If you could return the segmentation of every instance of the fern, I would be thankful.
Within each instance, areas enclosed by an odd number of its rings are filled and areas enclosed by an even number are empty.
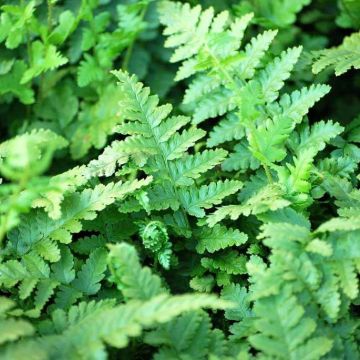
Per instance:
[[[283,51],[279,56],[259,70],[260,63],[276,34],[276,31],[268,31],[252,39],[244,50],[239,50],[244,31],[251,19],[249,14],[230,22],[222,21],[221,26],[222,36],[217,34],[217,18],[214,18],[212,10],[205,10],[202,15],[199,6],[192,9],[187,5],[174,4],[164,1],[160,7],[160,18],[165,26],[164,34],[169,36],[166,46],[176,48],[171,61],[184,61],[178,72],[177,81],[184,68],[190,65],[193,71],[187,73],[186,77],[196,74],[184,99],[184,103],[194,110],[193,122],[198,123],[212,117],[217,117],[233,111],[238,118],[237,122],[246,128],[247,146],[251,153],[263,166],[270,182],[273,177],[269,169],[286,157],[286,142],[297,124],[301,122],[311,106],[329,91],[328,86],[305,88],[290,95],[283,95],[278,103],[279,92],[290,75],[301,53],[301,47],[293,48]],[[200,28],[192,33],[180,23],[171,23],[162,15],[171,11],[180,19],[183,11],[192,23],[192,29]],[[191,36],[196,45],[193,49],[198,49],[198,54],[186,50],[183,57],[177,54],[183,51],[183,42]],[[215,144],[239,138],[243,135],[231,135],[224,139],[216,140]],[[229,119],[219,123],[219,129],[230,124]],[[201,29],[201,16],[207,21],[208,25]],[[221,13],[218,18],[227,19],[227,13]],[[286,111],[280,111],[282,104],[286,105]],[[250,158],[245,164],[253,164]],[[234,128],[238,125],[234,119]],[[242,169],[241,164],[235,169]],[[210,138],[209,145],[214,144]],[[292,100],[293,107],[289,106]],[[240,30],[235,33],[238,26]]]
[[[212,229],[201,228],[197,231],[198,237],[199,242],[196,248],[201,255],[205,250],[211,253],[227,247],[236,245],[237,246],[244,244],[247,240],[247,236],[236,229],[228,229],[222,226],[218,225]]]
[[[28,355],[30,351],[32,359],[46,359],[46,352],[33,340],[28,338],[34,334],[35,329],[29,322],[24,319],[14,317],[10,314],[12,309],[16,304],[3,296],[0,301],[1,315],[0,323],[1,325],[0,342],[2,346],[1,351],[1,357],[5,359],[20,358]]]
[[[122,348],[127,345],[130,337],[139,336],[144,328],[148,328],[168,321],[186,311],[193,310],[203,307],[221,308],[227,305],[207,295],[186,295],[169,297],[168,295],[160,295],[145,302],[139,303],[135,302],[110,308],[104,308],[95,312],[88,313],[79,321],[74,321],[58,335],[49,335],[39,340],[42,348],[45,348],[50,357],[55,356],[61,359],[66,357],[70,354],[80,353],[84,356],[88,356],[94,352],[104,354],[104,342],[116,348]],[[86,304],[82,302],[79,306],[80,309],[72,308],[70,314],[77,314]],[[93,344],[89,349],[88,345],[90,342]]]
[[[319,73],[326,68],[333,68],[337,76],[341,75],[349,70],[353,67],[355,69],[359,69],[360,65],[358,60],[359,56],[360,40],[360,33],[354,33],[344,39],[342,44],[340,46],[329,49],[322,50],[316,53],[315,52],[316,59],[313,65],[312,69],[315,74]]]
[[[255,1],[251,0],[245,1],[240,4],[236,6],[236,12],[241,14],[249,9],[255,12],[256,17],[255,21],[265,27],[274,28],[272,27],[281,28],[286,28],[295,22],[297,13],[301,11],[303,7],[310,4],[312,0],[303,0],[296,2],[289,0],[277,0],[270,3],[265,0]]]
[[[48,193],[50,206],[44,204],[51,215],[56,217],[59,205],[65,192],[66,186],[62,189],[56,183],[41,175],[48,167],[52,157],[57,150],[66,147],[67,141],[62,137],[48,130],[36,130],[16,137],[0,144],[0,173],[6,178],[13,181],[13,183],[3,185],[0,190],[0,194],[3,203],[0,221],[1,225],[0,232],[0,242],[3,238],[5,233],[17,225],[19,221],[19,215],[28,212],[32,206],[42,206],[40,200],[44,193]],[[56,208],[52,213],[51,205]]]
[[[291,296],[285,288],[282,293],[277,297],[273,298],[268,298],[262,302],[258,302],[254,308],[254,312],[264,320],[259,321],[255,321],[255,326],[262,334],[250,336],[251,343],[257,348],[265,352],[270,356],[275,356],[280,359],[288,359],[290,355],[295,358],[303,358],[306,356],[312,359],[318,359],[329,352],[332,344],[331,340],[321,337],[314,337],[309,340],[308,339],[315,330],[315,323],[309,318],[303,318],[304,309],[296,303],[296,299]],[[289,312],[291,311],[291,318],[287,321],[283,323],[284,314]],[[272,314],[267,311],[269,305],[274,307],[274,311]]]
[[[0,6],[0,112],[1,116],[0,173],[0,349],[0,359],[196,359],[200,360],[265,359],[360,359],[358,340],[360,197],[359,185],[360,137],[358,58],[359,7],[356,1],[265,0],[159,1],[18,1],[4,0]],[[333,69],[336,75],[349,73],[325,85]],[[341,45],[340,33],[349,33]]]
[[[26,104],[30,104],[34,103],[34,93],[29,84],[21,84],[20,81],[24,74],[26,70],[26,66],[24,62],[17,60],[10,68],[8,72],[0,75],[1,82],[0,89],[0,93],[2,96],[11,94],[13,96],[17,97],[22,103]]]
[[[35,9],[35,1],[31,1],[25,6],[16,6],[6,5],[2,6],[3,12],[1,18],[1,42],[5,40],[5,46],[10,49],[16,48],[25,40],[26,32],[26,25],[33,22],[32,15]]]
[[[67,243],[71,242],[71,234],[81,231],[81,220],[91,220],[95,218],[98,211],[102,210],[107,206],[113,203],[116,199],[120,199],[124,197],[128,194],[145,185],[149,182],[150,178],[138,181],[128,182],[109,183],[107,186],[100,184],[93,189],[86,189],[79,193],[74,193],[65,199],[62,206],[62,217],[58,220],[50,220],[44,212],[36,211],[23,218],[23,224],[9,235],[9,246],[12,251],[20,255],[23,255],[31,250],[33,245],[44,239],[48,238],[63,243]]]
[[[137,83],[135,77],[130,77],[122,71],[115,72],[124,95],[121,102],[124,119],[129,120],[118,128],[119,132],[128,135],[125,140],[111,147],[116,147],[115,153],[111,158],[112,164],[121,163],[124,156],[128,156],[136,163],[142,167],[146,173],[154,177],[154,186],[147,190],[150,207],[146,210],[164,210],[170,207],[176,211],[180,211],[182,217],[188,222],[186,213],[199,217],[203,217],[206,209],[220,203],[223,198],[236,192],[242,184],[237,181],[212,182],[208,185],[197,186],[194,180],[199,179],[200,175],[221,162],[226,155],[226,151],[206,151],[190,155],[186,151],[204,136],[204,131],[196,128],[185,129],[180,134],[179,129],[188,123],[190,119],[181,116],[167,118],[171,110],[171,105],[158,106],[158,98],[149,94],[149,89],[143,87],[141,83]],[[99,157],[98,163],[93,162],[93,166],[100,167],[106,153],[111,150],[105,149],[104,154]],[[131,204],[131,211],[142,208]],[[111,170],[115,169],[115,165],[111,165]],[[110,175],[111,171],[105,174]]]
[[[161,285],[161,281],[158,276],[152,274],[149,268],[141,267],[137,254],[134,248],[126,244],[121,244],[110,248],[109,261],[109,265],[112,272],[113,281],[115,282],[124,295],[125,299],[129,300],[133,299],[138,300],[148,300],[153,297],[166,292]],[[131,266],[125,266],[125,264],[129,264]]]
[[[99,281],[103,278],[105,269],[105,254],[101,248],[94,250],[75,276],[73,267],[74,263],[72,254],[64,250],[58,244],[67,244],[72,241],[72,234],[80,232],[82,228],[81,220],[90,220],[96,218],[96,213],[112,203],[117,199],[123,198],[128,192],[132,192],[145,184],[149,179],[138,181],[105,185],[99,185],[93,189],[86,189],[81,193],[74,193],[65,199],[62,205],[62,217],[58,220],[52,220],[42,211],[32,212],[23,219],[22,226],[15,229],[9,234],[8,251],[14,258],[21,257],[21,261],[12,259],[1,263],[2,270],[1,281],[5,287],[11,287],[19,283],[20,298],[24,299],[28,298],[36,288],[36,296],[34,302],[34,308],[30,313],[36,316],[56,290],[55,301],[60,308],[69,306],[83,294],[92,295],[100,289]],[[59,274],[61,267],[65,268],[65,273]],[[48,261],[54,264],[50,270]]]
[[[175,319],[153,331],[146,333],[145,342],[151,345],[160,347],[160,349],[155,355],[155,359],[160,359],[186,357],[197,359],[203,359],[207,355],[220,355],[224,354],[224,335],[219,329],[212,330],[209,317],[204,312],[198,312],[185,314]]]
[[[45,71],[52,70],[62,65],[66,64],[68,60],[59,53],[57,52],[56,47],[52,45],[46,46],[38,41],[32,43],[31,53],[32,51],[32,57],[31,61],[33,65],[29,69],[25,71],[20,82],[21,83],[26,83],[33,78],[38,76]]]
[[[125,347],[128,343],[130,337],[139,336],[143,329],[153,327],[167,322],[185,312],[205,307],[216,308],[226,308],[231,304],[208,295],[187,295],[169,296],[159,285],[159,280],[157,276],[152,274],[148,268],[142,268],[139,263],[135,249],[128,244],[119,244],[111,248],[108,261],[113,273],[113,278],[129,303],[115,306],[112,301],[82,303],[71,308],[68,314],[62,310],[57,310],[53,318],[53,327],[57,329],[57,333],[47,335],[39,339],[42,348],[46,349],[48,355],[64,358],[69,354],[79,353],[83,356],[88,356],[94,351],[103,354],[105,350],[103,343],[119,348]],[[137,285],[133,284],[132,279],[138,279],[142,282]],[[89,341],[93,342],[92,347],[88,347]],[[129,266],[133,266],[135,273],[131,271]],[[148,279],[144,281],[140,279]],[[154,291],[157,287],[158,291]]]
[[[172,245],[169,239],[168,233],[166,228],[162,222],[156,221],[152,221],[148,223],[140,225],[140,235],[142,239],[144,247],[149,250],[153,252],[156,256],[159,262],[165,269],[169,269],[171,259],[172,251]]]

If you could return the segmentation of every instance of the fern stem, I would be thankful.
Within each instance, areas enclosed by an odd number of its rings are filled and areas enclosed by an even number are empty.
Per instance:
[[[28,29],[27,22],[25,22],[24,26],[26,33],[25,32],[26,40],[27,56],[29,65],[31,68],[32,64],[31,45],[30,40],[30,35]],[[24,5],[24,0],[20,0],[20,6],[23,7]]]
[[[271,184],[273,183],[273,179],[269,168],[266,164],[262,164],[263,167],[269,183]]]
[[[127,70],[129,65],[133,50],[135,43],[136,36],[131,41],[126,51],[122,65],[122,70]],[[145,16],[148,6],[148,4],[146,4],[142,10],[139,17],[140,19],[141,22]]]
[[[49,35],[51,31],[52,27],[52,13],[53,7],[52,0],[47,0],[48,13],[47,16],[47,35]]]
[[[133,50],[134,45],[135,41],[132,41],[128,47],[125,54],[123,62],[122,67],[123,70],[127,70]]]

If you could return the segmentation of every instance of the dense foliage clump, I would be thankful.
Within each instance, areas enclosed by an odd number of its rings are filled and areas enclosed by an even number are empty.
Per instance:
[[[208,359],[215,360],[240,359],[360,359],[359,343],[360,199],[359,180],[360,144],[360,3],[354,0],[253,0],[203,1],[9,0],[0,5],[0,111],[1,117],[0,184],[0,359]]]

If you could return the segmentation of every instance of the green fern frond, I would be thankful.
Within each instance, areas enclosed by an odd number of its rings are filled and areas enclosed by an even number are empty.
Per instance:
[[[221,298],[236,303],[236,307],[229,309],[225,310],[225,315],[226,319],[235,321],[239,321],[246,318],[253,316],[252,312],[249,305],[249,297],[246,288],[242,287],[238,284],[232,284],[228,286],[223,288],[221,292]]]
[[[249,149],[247,142],[243,141],[234,147],[234,152],[230,154],[228,158],[223,162],[222,166],[223,170],[228,171],[239,170],[243,172],[249,169],[254,170],[258,169],[260,166],[260,162],[253,155]]]
[[[34,92],[31,87],[30,83],[25,84],[21,84],[20,81],[24,74],[27,68],[24,61],[20,60],[16,60],[10,72],[0,75],[0,93],[2,96],[11,94],[13,96],[18,98],[24,104],[28,105],[34,103],[35,100],[34,96]]]
[[[316,84],[309,87],[305,87],[299,90],[296,90],[290,94],[285,94],[281,96],[278,103],[274,103],[269,105],[267,109],[271,114],[275,115],[279,115],[291,117],[296,123],[300,123],[302,119],[308,112],[311,107],[330,91],[330,87],[328,85],[320,84]]]
[[[126,300],[148,300],[153,297],[167,292],[163,287],[161,283],[161,279],[156,275],[152,273],[148,267],[141,267],[137,253],[134,247],[124,243],[123,244],[113,245],[109,246],[110,250],[108,257],[108,261],[109,267],[112,273],[112,280],[116,283],[118,288],[122,293]]]
[[[242,187],[242,183],[239,181],[224,180],[226,181],[220,181],[206,185],[201,186],[199,190],[193,190],[181,189],[180,195],[182,204],[187,211],[192,215],[199,217],[204,217],[205,213],[204,209],[208,209],[215,205],[219,204],[223,198],[235,193]]]
[[[348,71],[353,67],[355,69],[360,69],[359,55],[360,51],[360,33],[353,33],[352,35],[345,37],[342,44],[340,46],[332,48],[319,51],[315,53],[316,59],[313,65],[312,70],[316,74],[329,67],[334,69],[336,77],[337,76],[341,75]]]
[[[291,48],[287,50],[280,54],[280,56],[276,58],[260,72],[258,76],[262,89],[262,94],[265,101],[269,103],[275,100],[278,96],[278,91],[283,87],[285,80],[289,77],[292,70],[294,66],[298,60],[302,50],[302,46],[299,47]]]
[[[222,301],[213,296],[200,294],[171,296],[163,294],[144,302],[133,302],[123,305],[119,305],[115,307],[110,307],[100,308],[96,311],[89,312],[79,320],[76,318],[59,334],[50,335],[42,337],[39,341],[41,347],[45,349],[48,355],[60,359],[66,359],[70,353],[79,353],[85,356],[93,355],[94,351],[104,354],[104,343],[105,343],[117,348],[122,348],[127,346],[130,337],[140,336],[143,329],[166,323],[185,312],[202,308],[228,308],[229,302]],[[84,306],[83,302],[79,307],[74,307],[70,309],[70,314],[76,315]]]
[[[153,346],[159,346],[160,348],[155,357],[157,359],[186,357],[194,359],[202,359],[207,353],[211,345],[210,343],[212,331],[209,317],[203,311],[198,311],[196,312],[186,313],[164,325],[146,334],[145,338],[145,342]]]
[[[229,216],[231,220],[236,220],[240,215],[259,214],[264,213],[270,210],[274,211],[290,205],[290,202],[284,198],[284,190],[277,184],[271,184],[263,187],[241,205],[229,205],[221,207],[207,217],[206,222],[210,227],[212,227],[225,218]]]
[[[122,119],[119,115],[117,109],[117,105],[120,92],[113,84],[110,84],[102,90],[102,94],[95,103],[87,103],[81,110],[78,117],[72,138],[70,148],[71,154],[74,159],[79,159],[88,153],[91,147],[95,147],[97,149],[102,149],[106,144],[108,136],[114,133],[118,124],[122,122]]]
[[[239,121],[239,120],[235,114],[229,114],[226,118],[220,121],[211,131],[207,140],[207,147],[213,147],[228,141],[235,140],[241,140],[245,135],[245,129],[243,125]]]
[[[80,232],[82,228],[81,221],[94,219],[98,211],[102,210],[107,206],[135,191],[143,186],[145,186],[151,181],[151,177],[146,179],[127,182],[110,183],[106,186],[101,184],[97,185],[94,189],[86,189],[79,193],[74,193],[65,198],[62,204],[62,217],[57,220],[51,220],[43,211],[34,211],[23,217],[22,224],[7,235],[10,241],[8,245],[12,252],[20,256],[28,252],[40,241],[47,238],[63,243],[67,243],[71,242],[71,234]]]
[[[144,247],[154,253],[154,254],[159,262],[165,269],[169,269],[172,252],[172,244],[169,240],[169,237],[166,226],[160,221],[151,221],[147,223],[140,223],[140,234]]]
[[[52,70],[61,66],[67,63],[68,59],[62,55],[60,53],[54,45],[49,45],[45,46],[42,42],[38,41],[34,41],[31,46],[31,50],[32,58],[31,62],[32,66],[24,72],[21,80],[21,84],[24,84],[28,82],[32,79],[49,70]]]
[[[201,255],[206,251],[213,253],[231,246],[239,246],[243,244],[247,241],[247,235],[243,233],[236,229],[227,228],[221,225],[217,225],[210,229],[208,228],[199,228],[195,233],[195,235],[198,239],[198,243],[196,249]]]
[[[297,303],[296,299],[287,288],[285,289],[277,296],[265,298],[255,304],[254,309],[254,313],[262,319],[254,321],[255,326],[260,333],[249,337],[250,341],[254,346],[265,354],[282,359],[287,359],[292,356],[296,358],[303,358],[307,356],[311,359],[319,359],[331,350],[332,344],[332,340],[324,336],[310,337],[314,332],[316,328],[316,324],[311,318],[304,316],[305,311],[301,305]],[[271,312],[268,311],[270,305],[275,310]],[[283,321],[284,318],[286,313],[287,321]],[[291,314],[290,319],[287,317]]]
[[[233,250],[226,251],[220,256],[214,258],[204,257],[201,259],[201,263],[204,268],[214,271],[219,270],[226,273],[230,275],[237,275],[246,274],[246,266],[245,266],[247,259],[245,255],[240,255],[237,251]]]
[[[100,67],[95,58],[87,54],[84,55],[84,60],[81,61],[78,69],[77,78],[78,85],[81,87],[85,87],[93,82],[104,80],[103,79],[105,75],[105,71]]]
[[[100,281],[104,278],[105,274],[106,266],[106,258],[107,254],[105,250],[100,248],[93,251],[90,255],[88,259],[77,273],[76,278],[73,280],[72,285],[74,287],[78,290],[87,295],[91,295],[97,293],[100,288]]]

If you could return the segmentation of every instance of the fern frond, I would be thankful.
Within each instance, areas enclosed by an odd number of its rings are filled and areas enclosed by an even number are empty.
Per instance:
[[[205,216],[205,211],[202,209],[208,209],[215,205],[219,204],[223,198],[235,193],[242,187],[242,183],[238,181],[225,180],[211,183],[209,185],[205,185],[201,186],[199,190],[193,190],[181,189],[180,195],[182,204],[187,211],[191,214],[197,217],[201,217]]]
[[[65,198],[62,204],[62,217],[57,220],[51,220],[43,211],[35,211],[23,217],[21,225],[9,233],[9,247],[11,251],[20,256],[28,252],[40,241],[47,238],[64,243],[71,243],[71,234],[80,232],[82,228],[81,221],[94,219],[98,211],[102,210],[107,206],[113,203],[118,199],[121,199],[150,182],[151,178],[126,182],[110,183],[106,186],[101,184],[92,189],[86,189],[79,193],[74,193]]]
[[[204,268],[214,271],[219,270],[226,273],[230,275],[238,275],[247,273],[245,263],[246,265],[247,260],[246,256],[240,254],[236,251],[232,250],[228,250],[221,255],[215,258],[204,257],[201,259],[201,263]]]
[[[207,147],[213,147],[228,141],[234,140],[238,140],[242,139],[245,135],[245,129],[235,114],[229,114],[226,118],[220,121],[211,131],[207,140]]]
[[[152,273],[148,267],[141,267],[135,248],[127,244],[123,243],[124,244],[113,245],[109,245],[110,251],[108,258],[108,262],[112,275],[112,280],[116,283],[118,288],[122,293],[126,300],[148,300],[153,297],[167,292],[163,287],[161,283],[161,279],[156,275]]]
[[[118,99],[121,93],[119,89],[112,84],[110,84],[104,88],[97,102],[91,104],[87,103],[82,109],[79,114],[71,141],[71,147],[70,145],[71,154],[74,159],[79,159],[88,153],[91,147],[95,147],[97,149],[102,149],[106,144],[108,136],[114,133],[118,124],[122,122],[122,118],[118,115],[117,107]]]
[[[52,70],[67,63],[68,59],[59,53],[54,45],[49,45],[45,46],[42,42],[38,41],[34,41],[31,46],[32,61],[31,62],[32,66],[24,72],[21,80],[21,84],[25,84],[32,79],[49,70]]]
[[[107,146],[99,157],[95,160],[90,161],[87,167],[89,173],[88,177],[103,176],[109,177],[114,174],[117,165],[120,166],[127,163],[129,155],[122,150],[122,142],[116,140],[110,144],[112,145]]]
[[[101,68],[95,58],[85,53],[84,58],[80,63],[77,74],[77,82],[80,87],[84,87],[94,82],[103,80],[105,75],[105,71]]]
[[[191,57],[196,54],[206,40],[206,36],[214,16],[214,12],[212,8],[210,8],[202,13],[200,5],[190,9],[189,4],[181,4],[168,1],[164,1],[159,5],[160,21],[168,27],[164,31],[164,35],[169,36],[165,44],[166,47],[175,47],[177,48],[171,58],[172,62],[182,61]],[[212,28],[217,32],[217,24]]]
[[[336,76],[342,75],[353,67],[355,69],[360,69],[360,63],[359,59],[360,49],[360,33],[355,33],[345,38],[340,46],[328,49],[322,50],[315,53],[316,59],[313,65],[312,70],[316,74],[329,67],[333,68]]]
[[[245,58],[240,65],[239,73],[241,78],[245,79],[249,79],[253,77],[257,68],[259,65],[261,60],[270,46],[272,42],[277,34],[277,30],[267,30],[256,37],[252,38],[249,44],[246,45],[245,50]]]
[[[271,184],[266,186],[265,186],[252,196],[242,205],[229,205],[218,208],[215,212],[209,215],[206,219],[206,223],[211,227],[227,217],[230,217],[231,220],[235,220],[241,215],[247,216],[250,214],[260,214],[270,210],[274,211],[290,205],[289,201],[283,198],[284,193],[281,187],[277,184]]]
[[[236,229],[227,228],[221,225],[217,225],[210,229],[208,228],[202,228],[198,229],[195,235],[198,239],[198,244],[196,245],[196,249],[198,253],[202,254],[206,251],[213,253],[220,250],[233,246],[239,246],[243,244],[247,241],[247,235],[243,233]]]
[[[29,322],[24,319],[11,315],[11,312],[16,304],[8,298],[2,297],[0,299],[0,341],[1,347],[0,354],[1,358],[9,360],[14,359],[18,359],[30,356],[31,359],[38,360],[42,360],[46,358],[46,353],[30,336],[34,334],[35,330],[34,326]]]
[[[249,169],[254,170],[258,169],[260,166],[260,162],[253,155],[249,149],[247,142],[243,141],[238,144],[233,148],[235,152],[231,153],[227,159],[223,162],[222,166],[223,170],[227,171],[240,170],[244,172]]]
[[[262,89],[262,94],[266,102],[269,103],[275,100],[278,96],[278,91],[283,87],[285,80],[289,77],[292,70],[294,66],[298,60],[302,50],[302,46],[298,46],[300,47],[291,48],[281,53],[279,57],[276,58],[261,71],[258,76]]]
[[[291,117],[296,123],[300,123],[302,119],[308,112],[311,107],[330,91],[330,86],[322,84],[314,84],[309,87],[304,87],[300,90],[296,90],[290,94],[285,94],[281,96],[278,103],[274,103],[269,105],[266,109],[273,115],[279,115]]]
[[[107,301],[103,306],[98,306],[94,303],[82,303],[70,309],[66,326],[62,323],[62,328],[59,334],[44,336],[38,340],[42,348],[46,349],[49,356],[64,359],[71,353],[79,353],[87,357],[94,351],[104,353],[104,343],[120,349],[127,345],[130,337],[139,336],[144,329],[165,323],[186,312],[206,307],[211,308],[227,308],[230,304],[213,296],[200,294],[171,296],[163,294],[144,302],[134,301],[124,305],[115,306]],[[56,318],[66,320],[67,315],[59,310]]]
[[[164,325],[146,334],[145,338],[145,342],[153,346],[159,346],[160,348],[155,357],[157,359],[187,357],[194,359],[199,359],[205,357],[210,346],[211,336],[212,333],[210,320],[208,315],[201,311],[186,313]]]
[[[287,359],[292,356],[298,358],[302,358],[311,354],[310,359],[319,359],[324,355],[329,352],[332,346],[332,340],[326,337],[310,337],[314,332],[316,328],[316,323],[309,317],[304,316],[305,311],[288,289],[285,289],[277,296],[265,298],[255,304],[254,309],[254,314],[262,318],[253,322],[260,333],[249,337],[250,342],[258,349],[269,356],[274,356],[280,359]],[[273,308],[273,312],[268,312],[269,306]],[[288,320],[284,322],[285,317],[285,313]],[[287,317],[291,314],[291,319]]]
[[[34,92],[32,88],[30,83],[22,84],[21,85],[20,81],[26,71],[27,67],[24,61],[20,60],[16,60],[14,65],[12,67],[11,71],[5,74],[0,74],[0,93],[2,96],[7,95],[11,95],[18,98],[24,104],[28,105],[34,103]]]
[[[174,175],[174,179],[176,184],[181,185],[190,185],[194,184],[194,179],[198,179],[202,174],[211,169],[222,162],[226,158],[227,152],[221,149],[214,150],[206,150],[201,153],[198,153],[194,155],[190,155],[181,158],[174,162],[170,163],[170,169]]]
[[[236,307],[232,308],[225,311],[225,315],[226,319],[230,320],[239,321],[245,318],[253,316],[250,308],[248,292],[246,288],[242,287],[238,284],[232,284],[228,286],[223,288],[221,292],[221,298],[236,303]]]
[[[106,258],[107,254],[104,249],[100,248],[95,250],[91,253],[89,257],[77,273],[76,278],[73,280],[72,285],[74,287],[78,290],[87,295],[91,295],[97,293],[101,286],[100,281],[104,278],[105,274],[106,266]]]
[[[168,232],[166,226],[160,221],[151,221],[147,223],[146,222],[140,223],[140,234],[144,247],[154,253],[154,254],[159,262],[165,269],[169,269],[172,252],[172,244],[169,240]]]
[[[299,135],[299,139],[296,144],[291,144],[297,154],[299,154],[304,151],[311,151],[315,155],[319,152],[325,148],[326,143],[327,143],[341,133],[345,129],[337,123],[335,123],[331,120],[326,122],[324,121],[320,121],[316,123],[311,127],[304,127]]]

